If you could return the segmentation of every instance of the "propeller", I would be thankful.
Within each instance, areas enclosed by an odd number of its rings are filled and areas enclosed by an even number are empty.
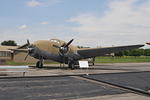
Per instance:
[[[29,40],[27,38],[27,44],[29,47],[30,43]]]
[[[29,54],[28,52],[24,60],[26,60]]]
[[[72,39],[63,47],[67,47],[72,43],[74,39]]]
[[[73,41],[75,39],[71,39],[67,44],[65,43],[62,45],[61,46],[53,45],[53,47],[58,48],[59,48],[60,53],[63,55],[68,52],[69,48],[69,46]]]
[[[61,46],[53,45],[53,47],[58,48],[59,48],[59,53],[60,51],[61,56],[63,56],[63,64],[65,61],[65,55],[68,51],[69,50],[69,46],[73,41],[75,39],[71,39],[68,43],[65,43],[62,45]]]
[[[30,46],[32,46],[29,41],[28,39],[27,41],[27,47],[28,51],[27,55],[26,55],[24,60],[26,60],[29,55],[33,50],[34,48]]]

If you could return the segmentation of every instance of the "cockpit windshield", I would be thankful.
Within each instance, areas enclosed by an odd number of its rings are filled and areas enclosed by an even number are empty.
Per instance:
[[[56,39],[52,39],[50,40],[51,42],[60,43],[60,41]]]

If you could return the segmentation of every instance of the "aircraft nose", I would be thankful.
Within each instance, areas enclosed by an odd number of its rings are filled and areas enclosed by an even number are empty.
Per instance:
[[[34,44],[30,44],[28,47],[28,51],[30,55],[33,54],[34,54],[36,46]]]
[[[28,50],[30,54],[33,53],[34,53],[35,49],[33,48],[28,48]]]

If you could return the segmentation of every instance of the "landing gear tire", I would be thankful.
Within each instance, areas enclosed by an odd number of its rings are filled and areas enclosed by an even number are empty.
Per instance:
[[[43,62],[42,61],[38,61],[36,64],[36,67],[39,68],[43,68]]]
[[[68,64],[69,68],[73,70],[75,67],[74,63],[72,62],[71,62]]]
[[[95,64],[95,57],[93,57],[93,62],[92,63],[94,67]]]
[[[95,64],[93,61],[92,65],[94,66]]]

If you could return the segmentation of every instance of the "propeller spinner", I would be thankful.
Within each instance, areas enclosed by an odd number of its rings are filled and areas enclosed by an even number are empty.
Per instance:
[[[68,52],[69,48],[69,46],[73,41],[75,39],[71,39],[66,45],[64,42],[64,44],[60,46],[54,45],[53,46],[53,47],[58,48],[59,48],[59,52],[63,55]]]
[[[62,45],[61,46],[53,45],[54,46],[52,47],[59,48],[59,51],[61,55],[63,58],[63,63],[65,63],[65,55],[68,51],[69,50],[69,46],[73,41],[75,39],[71,39],[67,44],[65,43]]]
[[[27,46],[28,52],[24,60],[26,60],[30,53],[32,53],[34,49],[30,43],[28,39],[27,41]]]

